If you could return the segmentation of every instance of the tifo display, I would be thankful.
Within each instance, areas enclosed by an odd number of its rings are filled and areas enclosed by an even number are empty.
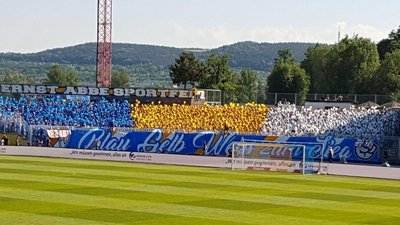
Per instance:
[[[381,145],[388,149],[394,142],[382,142],[381,137],[390,136],[399,132],[399,115],[396,109],[388,108],[314,109],[285,104],[276,107],[253,103],[243,104],[210,105],[166,104],[159,102],[144,104],[138,101],[131,102],[120,99],[93,98],[80,96],[71,98],[60,96],[33,98],[27,96],[19,98],[0,97],[0,132],[13,134],[7,143],[14,145],[18,143],[39,146],[82,149],[195,155],[216,156],[231,156],[233,142],[240,142],[252,139],[263,141],[296,142],[301,146],[307,142],[316,143],[324,143],[324,148],[310,156],[315,161],[329,158],[328,147],[335,151],[331,160],[338,161],[343,159],[349,162],[377,163],[381,161]],[[14,140],[17,133],[20,140]]]

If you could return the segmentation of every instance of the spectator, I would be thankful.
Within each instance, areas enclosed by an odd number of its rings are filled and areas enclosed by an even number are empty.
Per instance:
[[[201,155],[206,155],[208,151],[208,146],[206,141],[204,139],[203,144],[203,154]]]
[[[4,145],[6,145],[7,147],[9,140],[7,136],[8,135],[4,135],[2,139],[4,140],[3,143],[4,141]]]
[[[16,138],[15,142],[16,146],[20,146],[19,135],[17,135]]]
[[[295,115],[293,113],[290,118],[291,128],[291,133],[293,134],[297,133],[297,119]]]
[[[192,97],[195,99],[193,100],[198,100],[198,91],[196,87],[194,86],[192,89]]]
[[[96,141],[96,150],[100,150],[101,146],[101,141],[97,140],[99,141]]]
[[[333,161],[334,155],[334,151],[332,146],[330,146],[329,149],[329,162],[332,163]]]

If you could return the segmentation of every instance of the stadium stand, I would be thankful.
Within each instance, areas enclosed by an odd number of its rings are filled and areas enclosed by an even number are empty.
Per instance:
[[[176,104],[168,105],[158,103],[142,104],[138,101],[131,105],[126,101],[120,101],[101,99],[97,101],[90,101],[86,99],[66,99],[59,97],[51,97],[39,99],[28,99],[22,98],[18,99],[0,96],[0,131],[6,133],[24,122],[28,125],[49,126],[103,127],[122,127],[142,129],[150,129],[155,128],[169,130],[177,130],[190,132],[203,130],[218,131],[233,131],[243,133],[261,133],[269,135],[314,136],[330,133],[338,137],[366,138],[384,136],[393,136],[399,132],[399,110],[372,107],[368,109],[362,108],[340,109],[335,108],[327,109],[315,109],[286,104],[270,108],[265,105],[252,103],[241,105],[233,103],[221,106]]]
[[[184,105],[174,104],[170,105],[152,104],[141,104],[138,100],[136,103],[132,105],[132,117],[135,123],[135,127],[140,129],[147,128],[158,128],[170,130],[192,131],[199,130],[214,130],[245,132],[259,132],[264,124],[268,109],[265,105],[250,103],[243,105],[235,104],[233,103],[221,106],[199,105]]]
[[[130,109],[128,101],[119,102],[114,100],[108,102],[105,98],[95,102],[85,99],[74,100],[72,99],[65,99],[58,97],[53,97],[38,99],[28,99],[22,98],[18,99],[5,97],[5,98],[0,97],[1,114],[10,117],[21,114],[25,122],[30,125],[64,126],[82,126],[105,127],[133,127],[132,119],[130,117]]]
[[[277,135],[315,136],[323,134],[330,133],[338,137],[350,137],[363,138],[385,136],[391,136],[399,129],[399,114],[397,110],[393,109],[379,109],[375,107],[369,108],[362,108],[340,109],[336,108],[324,109],[314,109],[311,107],[302,107],[298,108],[294,105],[281,105],[283,106],[271,108],[266,120],[266,124],[263,128],[263,132],[268,134]]]

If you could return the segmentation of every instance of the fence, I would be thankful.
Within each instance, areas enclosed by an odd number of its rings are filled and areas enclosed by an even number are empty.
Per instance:
[[[22,118],[20,114],[9,115],[5,115],[0,113],[0,132],[5,133],[22,133],[24,128],[24,123]]]
[[[384,95],[364,94],[332,94],[316,93],[306,95],[306,100],[321,100],[329,97],[329,99],[334,100],[339,98],[340,95],[343,101],[351,101],[357,103],[362,103],[370,101],[379,104],[379,105],[393,101],[397,101],[398,100],[397,96]],[[266,93],[266,104],[271,105],[277,105],[280,100],[285,99],[291,103],[295,103],[297,105],[301,105],[305,104],[300,100],[298,93]]]

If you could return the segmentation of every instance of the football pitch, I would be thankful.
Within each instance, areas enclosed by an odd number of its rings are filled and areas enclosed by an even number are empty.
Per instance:
[[[136,224],[140,225],[177,224],[203,225],[270,224],[325,224],[400,224],[400,182],[393,180],[373,179],[319,175],[306,175],[283,173],[273,173],[242,171],[233,171],[226,169],[191,167],[149,164],[24,157],[0,156],[0,225],[13,224],[80,224],[84,225],[99,224]]]

